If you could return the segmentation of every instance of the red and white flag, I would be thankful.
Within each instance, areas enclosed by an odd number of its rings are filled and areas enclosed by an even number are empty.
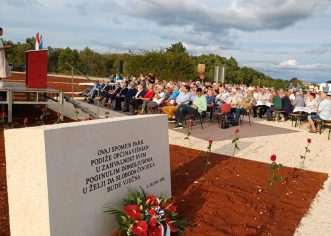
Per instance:
[[[36,41],[35,46],[35,50],[39,50],[40,48],[40,36],[39,31],[36,35]]]

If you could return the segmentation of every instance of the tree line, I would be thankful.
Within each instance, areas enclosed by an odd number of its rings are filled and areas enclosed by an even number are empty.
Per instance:
[[[216,54],[203,54],[198,56],[190,55],[181,42],[173,44],[164,50],[135,52],[130,51],[126,53],[101,53],[95,52],[87,47],[80,51],[69,48],[56,48],[48,47],[48,69],[49,73],[64,74],[71,75],[71,68],[66,64],[68,63],[82,72],[90,76],[101,77],[109,77],[109,75],[114,74],[118,71],[119,60],[124,60],[124,69],[123,74],[138,76],[142,74],[152,73],[162,80],[198,80],[197,69],[197,64],[206,64],[206,69],[205,80],[213,82],[215,66],[221,66],[225,67],[225,82],[238,84],[257,85],[279,88],[287,87],[290,81],[279,79],[274,79],[252,68],[244,66],[240,67],[234,57],[226,58]],[[6,51],[7,61],[13,64],[13,70],[24,70],[25,60],[25,51],[34,49],[35,39],[33,37],[26,39],[26,43],[13,43],[9,41],[5,42],[14,45],[11,50]]]

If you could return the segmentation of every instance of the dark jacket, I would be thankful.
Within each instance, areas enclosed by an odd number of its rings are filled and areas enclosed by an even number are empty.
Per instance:
[[[286,112],[287,115],[293,111],[293,107],[290,100],[288,96],[286,96],[282,98],[282,110]]]
[[[134,97],[136,95],[137,91],[135,88],[130,88],[129,90],[128,88],[127,94],[126,92],[125,97]]]

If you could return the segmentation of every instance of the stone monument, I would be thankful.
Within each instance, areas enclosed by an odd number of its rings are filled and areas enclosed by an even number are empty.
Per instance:
[[[38,235],[67,236],[77,235],[82,236],[109,236],[117,227],[114,216],[105,214],[104,209],[107,203],[121,201],[127,194],[127,187],[143,187],[146,192],[153,194],[167,193],[171,196],[170,164],[167,120],[165,115],[155,115],[151,116],[139,116],[98,120],[7,130],[5,132],[5,142],[7,169],[7,175],[11,236],[34,236]]]

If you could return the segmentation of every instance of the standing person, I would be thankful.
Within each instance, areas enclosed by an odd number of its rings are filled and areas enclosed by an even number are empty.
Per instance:
[[[5,54],[5,50],[8,49],[12,48],[12,46],[10,45],[4,45],[4,43],[2,38],[3,32],[3,30],[0,26],[0,80],[4,78],[12,77],[11,76],[11,72],[7,60],[6,62]]]

